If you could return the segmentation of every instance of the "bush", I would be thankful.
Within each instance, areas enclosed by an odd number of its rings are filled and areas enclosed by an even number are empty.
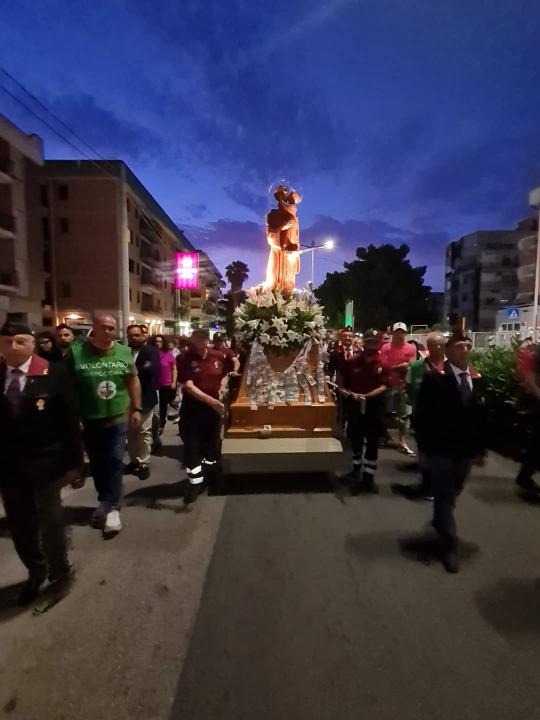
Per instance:
[[[520,385],[516,369],[516,356],[520,346],[520,341],[515,341],[511,348],[491,347],[485,350],[472,352],[471,363],[484,378],[488,431],[488,443],[491,449],[519,460],[523,441],[523,415],[520,406]]]

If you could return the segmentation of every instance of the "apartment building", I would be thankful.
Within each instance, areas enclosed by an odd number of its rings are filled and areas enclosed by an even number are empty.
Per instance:
[[[60,161],[52,160],[45,163],[37,178],[39,193],[39,221],[33,229],[41,237],[43,269],[46,275],[43,286],[44,308],[44,325],[51,325],[62,322],[83,326],[88,325],[95,310],[114,313],[121,328],[132,322],[143,322],[149,324],[151,332],[187,333],[193,322],[203,318],[201,298],[205,298],[206,287],[219,286],[220,278],[218,270],[201,272],[200,291],[180,291],[175,289],[176,252],[195,252],[188,239],[165,212],[123,161]]]
[[[514,230],[486,231],[478,231],[467,235],[448,245],[446,253],[446,268],[444,313],[447,318],[452,312],[465,317],[466,327],[476,331],[491,331],[495,327],[499,310],[505,307],[519,304],[518,298],[520,291],[519,275],[522,258],[520,243],[530,236],[535,221],[531,219],[522,220]]]
[[[39,252],[39,245],[35,246],[35,238],[30,231],[36,206],[28,179],[43,163],[43,149],[41,139],[35,135],[27,135],[11,123],[4,117],[0,115],[0,325],[8,318],[20,320],[36,328],[40,327],[42,318],[41,309],[43,274],[40,263],[32,262]]]

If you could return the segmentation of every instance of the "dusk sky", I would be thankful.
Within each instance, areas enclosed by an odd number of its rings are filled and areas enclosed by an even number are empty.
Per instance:
[[[540,3],[536,0],[263,0],[97,0],[91,3],[17,1],[3,7],[0,22],[0,63],[104,157],[123,159],[195,244],[209,252],[220,268],[236,258],[248,262],[252,284],[262,280],[267,251],[263,228],[264,214],[274,201],[268,189],[284,178],[305,196],[299,213],[303,242],[335,237],[337,249],[317,255],[317,282],[353,258],[357,245],[408,242],[414,263],[428,265],[427,279],[435,289],[442,289],[445,243],[473,230],[510,227],[530,213],[527,203],[529,189],[540,184]],[[0,89],[0,112],[25,131],[43,136],[47,158],[82,158]],[[0,72],[0,83],[45,118],[45,112]],[[309,278],[306,262],[298,282]],[[67,137],[66,130],[48,118]]]

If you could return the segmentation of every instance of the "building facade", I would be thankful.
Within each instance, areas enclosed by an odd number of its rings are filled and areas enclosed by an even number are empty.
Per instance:
[[[499,309],[519,304],[521,264],[523,260],[521,245],[533,233],[534,219],[528,219],[521,221],[514,230],[488,231],[478,231],[465,236],[449,245],[446,252],[445,296],[444,309],[445,318],[454,313],[464,317],[466,327],[476,331],[492,331],[496,326]]]
[[[43,149],[41,139],[35,135],[27,135],[13,125],[4,117],[0,115],[0,325],[8,318],[22,321],[35,328],[40,327],[42,318],[42,302],[43,273],[40,262],[34,262],[40,246],[35,244],[35,236],[31,233],[37,207],[29,179],[43,165]]]
[[[190,242],[126,165],[121,161],[46,161],[35,182],[39,197],[39,219],[34,228],[42,242],[44,312],[43,317],[44,325],[53,325],[63,321],[78,327],[89,325],[94,311],[105,311],[114,314],[121,328],[133,322],[148,324],[151,332],[187,333],[199,315],[200,293],[204,294],[207,285],[219,283],[219,277],[201,273],[200,291],[180,291],[175,288],[176,252],[195,252]]]

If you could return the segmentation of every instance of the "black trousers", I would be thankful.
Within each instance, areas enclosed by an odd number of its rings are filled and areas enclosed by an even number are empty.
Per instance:
[[[70,568],[67,555],[67,542],[64,524],[60,481],[63,470],[60,458],[48,458],[44,459],[29,459],[14,463],[8,471],[10,477],[5,477],[2,469],[2,486],[1,493],[8,525],[17,553],[31,576],[48,576],[52,579],[62,578],[68,573]]]
[[[364,413],[361,403],[348,398],[345,402],[345,415],[347,419],[347,436],[351,444],[353,452],[353,468],[361,468],[364,475],[374,476],[377,467],[379,439],[382,429],[382,405],[380,399],[376,398],[366,400]]]
[[[190,484],[199,484],[204,481],[209,469],[217,464],[220,456],[221,442],[221,418],[214,410],[204,403],[185,395],[183,398],[180,413],[180,434],[184,447],[184,462]]]
[[[451,548],[455,548],[457,541],[457,528],[454,513],[457,497],[461,492],[471,468],[472,462],[470,458],[461,458],[426,455],[425,461],[431,484],[431,489],[434,497],[433,510],[433,525],[445,543]]]
[[[167,386],[165,387],[159,387],[159,408],[160,426],[162,430],[165,426],[167,421],[167,415],[168,405],[174,398],[176,393],[175,389]]]

